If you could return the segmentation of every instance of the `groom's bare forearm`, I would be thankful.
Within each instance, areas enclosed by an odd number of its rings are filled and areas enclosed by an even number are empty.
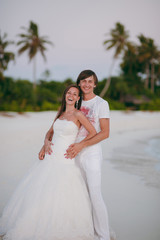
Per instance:
[[[84,148],[88,146],[90,146],[98,143],[109,137],[109,134],[106,134],[106,132],[102,132],[102,131],[98,133],[93,137],[89,139],[82,141],[83,143]]]
[[[65,154],[64,154],[66,158],[70,158],[71,159],[75,157],[78,153],[82,151],[82,149],[88,146],[90,146],[96,144],[105,139],[110,135],[105,131],[102,131],[100,132],[91,138],[86,140],[85,138],[82,142],[81,140],[81,142],[70,145],[70,146],[67,150]]]
[[[70,147],[66,150],[65,157],[68,158],[72,159],[73,158],[84,148],[88,146],[90,146],[96,144],[109,137],[109,119],[100,119],[100,125],[101,131],[94,136],[89,139],[85,139],[78,143],[75,143],[69,146]]]
[[[100,121],[101,131],[91,138],[89,139],[84,139],[81,143],[83,144],[83,148],[84,147],[90,146],[96,144],[109,137],[109,119],[101,119]]]

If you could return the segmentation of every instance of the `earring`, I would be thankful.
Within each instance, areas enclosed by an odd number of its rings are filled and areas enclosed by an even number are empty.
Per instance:
[[[78,110],[78,101],[77,99],[75,106]]]

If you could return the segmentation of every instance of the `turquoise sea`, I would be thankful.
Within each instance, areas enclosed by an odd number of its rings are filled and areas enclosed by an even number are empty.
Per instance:
[[[159,161],[155,166],[156,170],[159,171],[160,171],[160,137],[156,137],[158,138],[153,138],[149,140],[147,149],[146,150],[151,156],[155,158]]]

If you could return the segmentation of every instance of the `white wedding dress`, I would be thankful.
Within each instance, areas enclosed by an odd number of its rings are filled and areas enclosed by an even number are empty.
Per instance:
[[[64,154],[69,145],[76,141],[75,140],[78,132],[78,127],[71,121],[57,119],[54,124],[54,135],[52,141],[54,145],[52,147],[53,153],[50,155],[46,155],[43,161],[37,161],[34,165],[22,180],[8,203],[4,209],[2,216],[0,219],[0,235],[4,235],[3,240],[94,240],[94,234],[91,207],[88,192],[82,176],[79,169],[76,165],[74,159],[65,159]]]

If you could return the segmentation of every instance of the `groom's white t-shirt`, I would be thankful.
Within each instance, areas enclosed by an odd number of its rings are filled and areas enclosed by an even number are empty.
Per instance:
[[[81,171],[82,175],[83,176],[89,191],[90,197],[92,204],[93,217],[94,221],[94,226],[95,230],[102,239],[110,239],[109,235],[108,216],[101,194],[101,164],[103,159],[102,154],[101,143],[96,144],[92,145],[85,148],[76,156],[76,162]],[[90,100],[86,101],[82,101],[81,112],[86,116],[96,129],[97,133],[101,131],[100,126],[100,118],[109,118],[109,106],[107,101],[98,96],[96,96]],[[80,142],[86,137],[88,133],[82,125],[76,138],[76,142]]]
[[[81,111],[88,119],[93,125],[95,128],[97,132],[97,133],[101,131],[100,126],[99,118],[110,118],[109,107],[108,102],[100,97],[96,95],[95,97],[87,101],[82,101],[81,109],[80,109]],[[77,136],[76,141],[76,142],[80,142],[81,141],[86,137],[88,133],[86,129],[82,126],[81,127]],[[94,145],[93,145],[89,147],[96,146]]]

